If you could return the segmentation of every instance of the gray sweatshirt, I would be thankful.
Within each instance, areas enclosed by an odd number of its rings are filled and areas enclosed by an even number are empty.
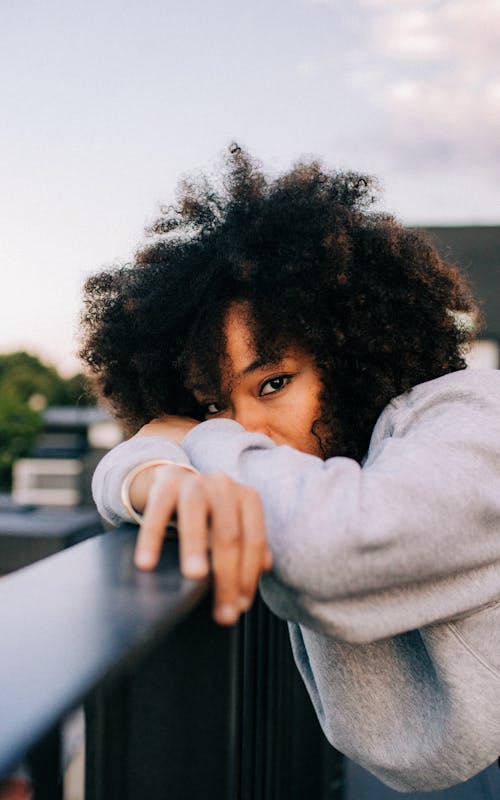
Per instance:
[[[168,458],[193,465],[203,472],[221,471],[259,490],[265,510],[268,538],[274,559],[273,571],[260,579],[263,599],[278,616],[288,620],[295,659],[327,738],[334,746],[398,791],[424,791],[442,788],[465,780],[494,761],[500,751],[500,371],[467,369],[424,383],[390,402],[377,421],[363,466],[343,456],[323,460],[271,441],[267,436],[248,432],[233,420],[207,420],[189,432],[180,446],[161,437],[144,437],[121,444],[104,458],[94,474],[94,496],[100,512],[114,524],[129,519],[120,501],[120,484],[131,467],[153,458]]]

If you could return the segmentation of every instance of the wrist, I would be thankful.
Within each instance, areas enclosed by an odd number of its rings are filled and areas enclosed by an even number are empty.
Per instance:
[[[136,466],[126,475],[121,487],[121,500],[124,507],[130,517],[140,525],[142,521],[141,513],[144,511],[158,468],[164,470],[167,468],[174,473],[180,471],[198,474],[198,471],[193,467],[187,464],[178,463],[167,459],[159,459],[152,461],[143,463]]]
[[[141,428],[136,435],[138,437],[157,436],[161,436],[179,444],[186,435],[194,428],[198,426],[199,421],[190,418],[173,415],[167,415],[152,420]]]

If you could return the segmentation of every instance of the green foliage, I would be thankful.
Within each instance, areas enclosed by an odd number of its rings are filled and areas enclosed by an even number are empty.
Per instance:
[[[68,398],[68,404],[82,406],[93,406],[96,402],[96,398],[92,391],[89,383],[83,373],[77,373],[65,381],[65,386]]]
[[[17,459],[29,454],[42,427],[41,409],[46,405],[93,405],[95,401],[82,374],[77,374],[68,379],[62,378],[54,367],[45,364],[36,357],[25,352],[17,352],[0,355],[0,488],[5,489],[10,487],[12,463]]]
[[[14,461],[28,454],[42,428],[42,421],[40,413],[33,410],[25,403],[20,402],[18,397],[14,394],[2,394],[0,396],[0,487],[7,490],[10,486],[12,465]]]

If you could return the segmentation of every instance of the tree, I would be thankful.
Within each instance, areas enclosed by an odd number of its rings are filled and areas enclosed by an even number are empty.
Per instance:
[[[54,367],[43,363],[35,356],[25,352],[17,352],[0,355],[0,486],[4,489],[10,488],[12,464],[15,460],[29,454],[42,427],[41,412],[46,405],[93,405],[95,400],[83,375],[79,373],[67,379],[63,378]]]
[[[42,428],[42,419],[40,413],[31,409],[27,403],[22,403],[16,395],[12,394],[0,393],[0,486],[4,489],[10,488],[12,465],[14,461],[28,454]]]

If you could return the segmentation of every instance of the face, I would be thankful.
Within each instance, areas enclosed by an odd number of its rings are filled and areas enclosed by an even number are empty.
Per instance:
[[[196,401],[204,408],[206,419],[228,418],[238,422],[249,431],[262,433],[268,436],[278,445],[288,445],[306,453],[321,455],[320,441],[312,432],[313,423],[321,417],[320,400],[322,384],[310,356],[298,349],[292,348],[284,352],[279,361],[271,364],[262,363],[255,351],[251,332],[246,321],[243,306],[234,305],[228,312],[225,323],[227,345],[223,368],[224,384],[220,397],[208,397],[195,390]]]

